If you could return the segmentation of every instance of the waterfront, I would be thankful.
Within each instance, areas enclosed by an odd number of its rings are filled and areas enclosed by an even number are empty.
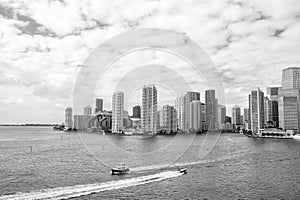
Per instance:
[[[110,199],[185,199],[273,199],[297,199],[300,195],[299,185],[300,181],[299,165],[300,167],[299,141],[293,140],[268,139],[260,138],[248,138],[238,134],[216,134],[211,144],[217,139],[219,139],[210,152],[210,146],[200,147],[206,135],[181,135],[176,137],[170,136],[158,136],[150,138],[146,138],[135,136],[108,136],[86,133],[69,133],[54,131],[49,127],[0,127],[0,199],[21,191],[20,197],[33,194],[40,189],[52,188],[53,190],[45,190],[44,193],[60,190],[64,194],[67,190],[73,192],[78,191],[78,187],[85,188],[80,191],[83,196],[74,199],[97,199],[101,198]],[[124,176],[111,176],[108,169],[123,159],[132,168],[132,172]],[[179,165],[187,167],[188,171],[187,175],[177,176],[173,167],[163,169],[163,166],[171,163],[176,160]],[[171,173],[155,182],[149,181],[145,183],[143,176],[157,176],[163,172]],[[100,192],[89,194],[91,187],[98,187]],[[207,155],[199,159],[199,155]],[[208,154],[202,152],[208,150]],[[108,187],[107,183],[113,184]]]

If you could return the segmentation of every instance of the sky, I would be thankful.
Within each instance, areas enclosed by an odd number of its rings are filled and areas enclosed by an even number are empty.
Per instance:
[[[92,52],[105,41],[124,32],[142,28],[153,28],[170,30],[186,34],[204,50],[216,67],[223,81],[227,111],[230,116],[232,105],[238,105],[243,108],[247,108],[247,97],[251,90],[259,87],[266,92],[266,86],[280,86],[282,69],[293,66],[300,66],[300,5],[299,0],[199,0],[163,0],[159,1],[149,0],[112,0],[108,1],[100,0],[53,0],[46,1],[14,0],[0,0],[0,123],[60,123],[64,121],[64,109],[68,106],[72,106],[72,98],[77,75],[82,68],[85,61]],[[140,52],[120,58],[120,63],[127,59],[127,65],[138,57],[151,58],[155,64],[169,65],[173,62],[164,62],[169,55],[152,51]],[[100,89],[95,93],[99,97],[104,96],[105,107],[109,110],[111,97]],[[199,89],[202,101],[204,96],[203,88]],[[144,65],[143,58],[136,65]],[[106,81],[108,87],[114,77]],[[116,69],[122,70],[122,66]],[[169,94],[170,90],[164,93]]]

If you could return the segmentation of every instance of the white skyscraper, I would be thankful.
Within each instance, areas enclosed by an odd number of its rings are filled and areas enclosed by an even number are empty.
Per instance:
[[[124,126],[123,127],[123,122],[124,104],[124,93],[122,92],[116,92],[113,94],[112,103],[112,132],[114,133],[121,132]]]
[[[215,130],[219,127],[216,127],[217,123],[217,107],[216,103],[217,103],[215,95],[215,90],[210,90],[212,89],[205,91],[205,97],[206,115],[206,121],[208,128],[208,130]]]
[[[190,103],[190,125],[189,129],[192,131],[200,131],[202,130],[202,126],[201,111],[201,102],[199,100],[195,100]]]
[[[251,129],[253,133],[258,133],[258,130],[264,128],[264,93],[258,88],[257,90],[251,91],[251,95],[250,93],[249,98],[250,123]]]
[[[72,128],[73,126],[72,115],[73,117],[73,111],[71,107],[67,107],[65,111],[65,127]]]
[[[144,132],[145,133],[152,134],[156,134],[158,130],[157,123],[157,90],[155,86],[153,85],[147,85],[149,86],[144,86],[142,92],[142,128]]]

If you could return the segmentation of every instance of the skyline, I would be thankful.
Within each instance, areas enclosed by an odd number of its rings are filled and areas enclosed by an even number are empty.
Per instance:
[[[265,93],[267,87],[280,86],[282,69],[289,67],[299,66],[300,60],[299,56],[300,34],[299,17],[300,5],[295,1],[209,1],[190,1],[186,2],[172,1],[157,2],[153,1],[126,3],[126,9],[121,9],[122,2],[114,2],[105,5],[98,1],[68,1],[34,2],[16,1],[2,0],[0,4],[0,66],[0,100],[0,123],[59,123],[64,121],[64,108],[72,105],[72,92],[77,74],[88,55],[105,40],[122,32],[140,28],[151,27],[168,29],[185,33],[201,46],[216,66],[223,79],[226,98],[227,115],[231,115],[230,111],[233,105],[239,105],[242,109],[247,107],[247,96],[250,90],[260,87]],[[193,75],[184,70],[185,63],[161,52],[148,51],[130,55],[121,59],[117,62],[112,74],[116,76],[122,73],[122,66],[140,65],[151,58],[155,64],[171,65],[178,60],[178,69],[190,77],[190,81],[202,81],[193,79]],[[201,100],[203,103],[203,91],[210,88],[201,88],[194,90],[201,93]],[[107,77],[111,82],[107,87],[113,84],[115,77]],[[104,102],[109,102],[111,96],[107,97],[103,96]],[[111,107],[105,103],[105,108]]]

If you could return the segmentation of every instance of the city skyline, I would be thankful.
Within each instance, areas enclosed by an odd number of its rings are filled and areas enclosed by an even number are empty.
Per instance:
[[[99,44],[117,34],[139,28],[152,27],[173,30],[181,33],[185,33],[199,44],[215,64],[218,71],[222,77],[226,95],[226,102],[218,102],[227,106],[227,112],[236,104],[243,108],[247,106],[246,94],[258,86],[264,90],[269,86],[280,86],[282,69],[288,67],[299,66],[299,37],[300,33],[299,18],[299,5],[297,0],[275,1],[192,1],[185,2],[177,1],[137,1],[127,6],[127,9],[120,9],[116,3],[99,5],[94,1],[73,1],[25,2],[21,0],[16,2],[10,1],[1,1],[0,5],[2,45],[0,51],[1,58],[0,79],[0,108],[1,112],[0,123],[24,123],[29,122],[45,123],[62,122],[64,114],[62,110],[66,107],[72,105],[72,95],[77,73],[81,69],[86,58]],[[191,84],[202,84],[185,70],[185,64],[168,55],[151,51],[144,53],[136,53],[123,58],[117,63],[112,75],[116,76],[122,74],[122,66],[141,65],[147,59],[166,66],[176,66],[185,75],[189,78]],[[109,88],[116,81],[113,76],[108,78],[112,78],[107,87]],[[103,99],[107,102],[111,94],[107,94]],[[19,114],[20,112],[28,114],[25,116]],[[136,60],[131,63],[127,60]]]

